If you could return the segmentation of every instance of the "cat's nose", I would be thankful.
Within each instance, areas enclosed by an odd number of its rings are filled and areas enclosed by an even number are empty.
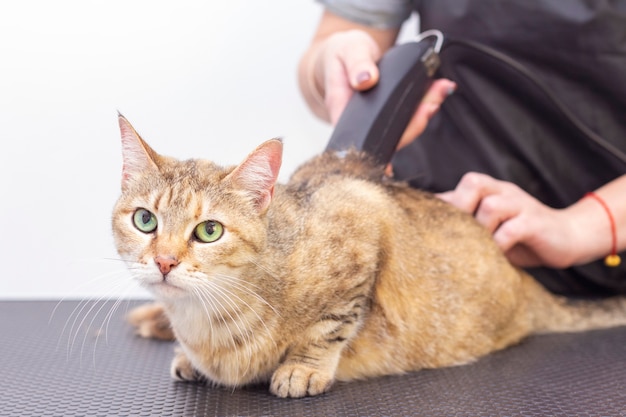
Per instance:
[[[159,255],[154,258],[155,263],[158,265],[160,272],[164,275],[168,274],[171,270],[173,268],[179,264],[179,260],[172,256],[163,256]]]

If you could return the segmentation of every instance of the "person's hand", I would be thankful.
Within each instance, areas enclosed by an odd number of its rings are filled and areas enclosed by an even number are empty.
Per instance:
[[[563,268],[571,266],[577,261],[576,243],[578,239],[577,225],[567,209],[555,209],[548,207],[514,184],[497,180],[487,175],[476,173],[467,173],[454,190],[439,194],[439,197],[464,211],[473,214],[477,221],[487,228],[493,235],[495,241],[513,264],[523,267],[544,266]]]
[[[319,46],[313,62],[313,74],[315,85],[324,91],[324,106],[329,120],[334,126],[355,91],[362,91],[372,88],[379,80],[379,71],[376,63],[381,57],[380,48],[374,39],[367,33],[361,30],[349,30],[335,33],[324,40]],[[446,79],[439,79],[434,82],[423,98],[401,139],[398,148],[405,146],[423,132],[429,120],[439,109],[445,98],[451,94],[456,87],[455,83]]]

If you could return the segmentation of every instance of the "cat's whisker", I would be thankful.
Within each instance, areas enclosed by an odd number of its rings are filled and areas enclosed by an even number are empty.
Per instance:
[[[244,339],[245,344],[248,351],[248,363],[251,358],[251,350],[250,346],[252,342],[251,340],[250,324],[246,316],[243,312],[238,304],[228,295],[233,293],[228,291],[220,285],[216,283],[208,281],[204,281],[205,288],[215,294],[215,293],[231,307],[238,320],[235,320],[228,309],[226,312],[229,316],[237,329],[238,332]],[[244,302],[239,296],[240,301]],[[235,337],[232,334],[231,332],[231,337]],[[241,327],[243,325],[243,330]]]
[[[237,323],[232,316],[220,301],[214,296],[214,292],[212,286],[205,287],[202,285],[198,285],[198,290],[208,298],[218,304],[220,306],[216,306],[215,310],[219,315],[224,327],[228,332],[230,336],[230,342],[233,347],[236,357],[236,362],[239,363],[239,351],[236,344],[234,336],[228,322],[226,320],[223,313],[226,312],[230,319],[235,325],[240,333],[242,332]],[[207,282],[201,282],[204,284],[210,284]]]
[[[125,299],[127,305],[126,310],[128,312],[128,307],[130,300],[127,296],[130,291],[130,287],[127,287],[125,293],[118,297],[113,306],[109,310],[109,311],[105,317],[104,321],[105,337],[105,343],[108,344],[109,340],[108,336],[110,323],[115,313]]]
[[[66,353],[68,360],[71,354],[70,346],[70,342],[72,338],[72,334],[74,326],[80,314],[89,302],[89,299],[81,299],[71,312],[66,320],[64,325],[59,336],[59,339],[57,343],[57,350],[60,345],[66,330],[70,322],[73,322],[69,330],[67,341],[67,346]]]
[[[63,329],[62,334],[64,333],[66,327],[70,320],[72,321],[71,327],[69,329],[67,339],[67,355],[68,359],[72,355],[75,343],[81,328],[88,316],[103,297],[103,296],[96,299],[90,299],[88,298],[82,299],[69,316]],[[84,312],[88,307],[88,311]]]
[[[117,275],[124,275],[128,276],[128,267],[120,270],[115,271],[111,271],[97,276],[93,278],[82,283],[74,288],[72,292],[76,293],[83,289],[93,287],[93,284],[99,281],[113,277]],[[48,321],[49,325],[52,321],[58,309],[64,302],[72,297],[71,294],[61,298],[56,304],[51,313]]]
[[[267,273],[270,277],[276,280],[280,280],[277,273],[268,268],[267,266],[260,263],[255,259],[249,256],[247,260],[263,271]]]
[[[129,300],[125,297],[131,289],[131,287],[127,281],[123,283],[120,283],[107,294],[116,293],[119,288],[123,291],[122,295],[115,297],[115,301],[106,314],[99,329],[95,333],[96,338],[95,339],[93,351],[93,363],[95,368],[96,349],[98,341],[102,333],[102,329],[104,328],[105,343],[108,344],[108,328],[111,318],[124,299]],[[82,357],[82,352],[92,325],[102,310],[114,297],[107,297],[93,317],[84,335],[83,342],[83,348],[81,348],[81,359]]]
[[[253,293],[257,293],[254,290],[264,291],[262,286],[261,286],[245,280],[237,276],[233,275],[219,274],[215,274],[215,276],[221,279],[226,279],[232,282],[236,282],[240,284],[244,289]],[[255,289],[251,291],[250,287]]]
[[[71,327],[68,334],[67,347],[67,353],[68,361],[71,356],[74,350],[75,343],[82,327],[87,318],[98,304],[103,297],[99,297],[98,299],[86,299],[81,301],[82,307],[76,313]],[[80,355],[80,360],[82,364],[82,355],[84,344],[84,339],[83,344],[81,348]],[[84,314],[83,311],[89,306],[90,306]],[[78,322],[78,326],[75,328],[77,322]]]
[[[70,351],[72,350],[78,336],[89,317],[91,314],[91,319],[84,330],[82,342],[79,356],[81,364],[82,361],[84,350],[88,337],[91,333],[91,329],[95,321],[109,301],[113,300],[112,294],[114,294],[117,289],[121,287],[125,283],[117,283],[117,285],[113,287],[106,293],[93,302],[92,305],[86,313],[76,329],[72,342],[72,347]],[[94,344],[94,361],[95,359],[95,351],[99,335],[99,331],[94,333],[96,340]],[[101,306],[95,310],[98,305]]]
[[[256,316],[259,322],[263,327],[269,339],[276,348],[279,347],[274,339],[272,331],[269,328],[266,322],[254,308],[235,294],[225,288],[223,289],[234,295]],[[257,340],[255,338],[254,342],[255,346],[257,344]],[[249,324],[250,328],[251,326],[250,322]]]
[[[217,289],[223,297],[227,299],[231,303],[237,306],[243,305],[244,306],[255,315],[258,321],[263,327],[271,342],[277,347],[277,344],[273,337],[273,335],[263,318],[259,314],[257,310],[235,292],[224,286],[213,283],[213,288]],[[228,283],[234,287],[234,289],[239,289],[250,295],[252,295],[255,299],[268,306],[277,314],[276,310],[264,299],[256,293],[243,285],[244,281],[237,277],[217,275],[220,277],[227,278]],[[252,329],[253,327],[249,317],[239,308],[238,316],[239,316],[248,329]],[[253,332],[249,331],[245,334],[248,344],[248,346],[253,347],[257,346],[258,342],[256,338],[252,338]],[[233,301],[233,296],[237,300]]]
[[[206,314],[210,329],[211,333],[211,334],[215,334],[215,332],[213,326],[213,320],[212,316],[213,316],[207,307],[206,302],[208,302],[211,306],[213,311],[214,309],[215,311],[215,307],[211,299],[205,299],[202,294],[197,288],[193,287],[192,290],[202,305],[203,308]]]
[[[218,304],[219,304],[219,308],[217,310],[220,314],[224,325],[230,332],[230,328],[229,323],[233,323],[237,329],[238,333],[243,333],[243,331],[239,325],[238,320],[231,314],[230,309],[221,302],[215,295],[220,295],[219,289],[215,286],[208,283],[202,283],[207,285],[204,287],[200,286],[200,290]],[[233,313],[237,314],[237,318],[241,318],[240,317],[237,312],[237,306],[230,299],[226,298],[226,300],[222,294],[221,300],[226,302],[228,306],[234,309]],[[224,316],[224,312],[230,320],[226,322],[226,318]],[[233,336],[231,331],[231,337]],[[235,347],[237,345],[232,345]]]
[[[103,263],[118,262],[127,264],[140,263],[136,261],[129,261],[124,259],[120,257],[99,257],[97,258],[81,258],[73,259],[69,264],[88,263],[92,264],[95,263]]]
[[[278,346],[273,338],[272,333],[261,316],[258,313],[252,306],[238,295],[224,286],[220,286],[220,289],[235,297],[244,305],[251,311],[252,311],[259,321],[263,326],[275,346]],[[236,288],[247,292],[255,298],[271,308],[278,316],[280,316],[276,310],[266,301],[261,297],[253,291],[241,284],[236,277],[232,277],[219,275],[219,277],[225,277],[233,280],[228,283],[236,287]]]
[[[261,296],[256,292],[247,287],[249,285],[260,289],[260,287],[256,285],[250,283],[238,277],[222,274],[217,274],[216,277],[223,279],[228,280],[231,285],[235,286],[239,289],[247,292],[261,302],[271,309],[278,317],[281,317],[280,313],[268,302]]]
[[[59,336],[59,340],[57,343],[58,350],[60,343],[63,339],[63,335],[67,332],[67,354],[69,359],[73,351],[74,345],[81,328],[88,316],[96,306],[92,305],[84,314],[90,303],[94,303],[94,299],[82,298],[74,308],[65,321],[64,325]],[[119,288],[126,285],[130,291],[131,281],[127,279],[128,273],[127,269],[113,271],[97,276],[77,287],[76,291],[85,286],[92,285],[95,281],[106,279],[109,285],[114,284],[105,295],[96,300],[95,303],[107,296],[111,295]],[[56,305],[50,315],[49,322],[51,322],[56,314],[58,308],[68,297],[64,297]],[[121,277],[122,275],[127,276],[123,279],[117,278],[113,281],[109,278],[116,276]],[[78,322],[81,316],[84,318]]]
[[[113,258],[107,257],[102,259],[109,262],[119,262],[123,263],[128,266],[137,265],[141,266],[145,265],[142,262],[129,260],[121,258]]]
[[[240,281],[244,283],[249,286],[259,290],[263,290],[264,289],[263,285],[254,283],[243,279],[240,277],[236,275],[230,275],[219,273],[220,274],[216,274],[216,276],[223,277],[234,280]]]

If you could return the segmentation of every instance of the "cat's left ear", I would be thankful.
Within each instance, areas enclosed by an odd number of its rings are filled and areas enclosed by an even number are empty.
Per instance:
[[[155,151],[151,149],[135,130],[128,120],[122,115],[118,113],[118,118],[122,142],[123,163],[122,174],[122,188],[124,189],[131,179],[152,170],[158,170],[158,156]]]
[[[273,195],[274,189],[282,161],[282,155],[283,147],[281,139],[273,139],[263,143],[259,146],[237,167],[230,173],[228,177],[236,187],[240,189],[250,196],[254,202],[259,212],[264,212],[268,207]]]

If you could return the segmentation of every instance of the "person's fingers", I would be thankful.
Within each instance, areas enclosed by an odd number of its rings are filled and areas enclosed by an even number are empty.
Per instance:
[[[350,42],[346,42],[340,52],[350,84],[355,90],[363,91],[372,87],[378,82],[379,74],[377,63],[381,56],[380,50],[377,44],[371,37],[365,36],[359,32],[353,34],[349,33],[346,35],[351,37]]]
[[[365,90],[370,88],[378,82],[379,73],[376,63],[381,54],[378,45],[370,36],[357,30],[340,33],[329,39],[323,58],[324,90],[326,91],[325,102],[332,125],[336,123],[355,90]]]
[[[457,87],[456,83],[448,79],[442,78],[434,81],[422,99],[421,103],[434,103],[440,105],[444,102],[443,101],[455,91]]]
[[[348,83],[343,63],[338,57],[331,60],[327,60],[325,71],[326,76],[324,80],[324,89],[326,93],[324,98],[324,102],[328,112],[331,124],[335,125],[354,92]]]
[[[538,267],[544,265],[544,261],[531,249],[526,247],[523,245],[516,245],[511,248],[505,251],[505,255],[511,264],[524,268]]]
[[[473,214],[475,213],[481,201],[485,196],[496,193],[501,189],[503,182],[497,180],[487,175],[475,172],[471,172],[464,175],[454,190],[448,193],[445,197],[449,203],[466,212]]]
[[[452,191],[448,191],[435,194],[438,198],[450,204],[453,204],[454,192],[454,190],[450,190]]]
[[[477,221],[492,233],[502,224],[508,220],[513,218],[520,213],[522,206],[519,201],[506,194],[492,194],[490,195],[486,195],[480,202],[474,216]]]
[[[409,122],[402,136],[398,145],[398,149],[407,145],[417,138],[426,128],[429,121],[437,112],[444,101],[449,96],[456,90],[456,83],[447,79],[437,79],[431,86],[421,101],[415,113]]]
[[[392,164],[387,164],[384,172],[385,176],[389,177],[389,178],[393,177],[393,168]]]
[[[526,245],[528,241],[536,232],[529,225],[527,220],[523,215],[509,220],[501,225],[493,235],[494,240],[499,247],[503,252],[511,263],[520,267],[535,267],[545,265],[545,261],[539,252],[541,249]],[[550,262],[549,265],[556,267],[565,267],[566,263],[562,265],[557,262]]]
[[[428,103],[420,106],[420,110],[413,115],[401,137],[396,149],[400,149],[410,144],[425,130],[430,119],[439,109],[439,105],[435,103]]]
[[[381,52],[378,45],[371,36],[364,32],[359,30],[350,30],[334,35],[329,41],[328,54],[342,63],[348,83],[354,90],[365,90],[370,88],[377,83],[379,75],[377,63],[381,56]]]
[[[503,252],[509,251],[517,244],[526,240],[532,233],[528,226],[527,222],[523,216],[518,216],[520,217],[513,218],[503,223],[493,234],[494,239]]]
[[[473,215],[478,222],[491,232],[495,242],[512,264],[523,267],[530,267],[543,265],[555,268],[563,268],[573,264],[576,258],[572,253],[572,245],[576,245],[576,230],[579,222],[573,223],[568,217],[564,217],[563,210],[550,208],[513,183],[497,180],[487,175],[478,173],[469,173],[464,175],[454,190],[438,194],[439,198]]]

